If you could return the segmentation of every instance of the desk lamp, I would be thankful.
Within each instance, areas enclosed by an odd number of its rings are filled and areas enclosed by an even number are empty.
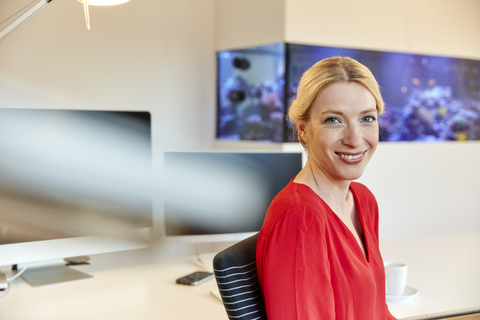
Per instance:
[[[29,8],[22,14],[12,22],[6,26],[3,30],[0,30],[0,40],[29,18],[35,14],[47,4],[53,0],[40,0]],[[84,8],[86,25],[87,30],[90,30],[89,5],[98,6],[109,6],[122,4],[127,2],[130,0],[77,0],[84,4]],[[15,16],[21,11],[25,10],[25,7],[18,12],[13,15]]]

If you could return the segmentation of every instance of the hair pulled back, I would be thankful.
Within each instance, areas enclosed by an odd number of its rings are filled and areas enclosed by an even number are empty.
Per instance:
[[[308,122],[310,117],[311,109],[313,102],[321,90],[332,84],[339,82],[355,82],[367,88],[373,96],[376,102],[376,107],[379,115],[383,113],[384,109],[384,103],[381,95],[379,86],[374,76],[368,68],[354,59],[347,57],[333,57],[319,61],[310,68],[302,75],[297,91],[297,97],[292,103],[289,109],[288,116],[294,125],[294,133],[305,148],[305,143],[298,134],[298,128],[299,124]]]

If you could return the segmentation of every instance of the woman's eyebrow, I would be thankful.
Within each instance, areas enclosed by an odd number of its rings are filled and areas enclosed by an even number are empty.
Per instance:
[[[329,109],[321,112],[320,115],[326,114],[330,113],[331,114],[336,114],[341,115],[345,114],[341,111],[333,109]],[[361,114],[365,114],[373,112],[377,112],[377,110],[376,108],[372,108],[370,109],[364,110],[359,113]]]
[[[361,112],[363,114],[374,112],[378,112],[379,111],[375,108],[370,108],[372,109],[368,109]]]
[[[328,109],[330,110],[325,110],[320,113],[320,115],[326,114],[329,113],[334,114],[343,115],[343,112],[336,110],[332,109]]]

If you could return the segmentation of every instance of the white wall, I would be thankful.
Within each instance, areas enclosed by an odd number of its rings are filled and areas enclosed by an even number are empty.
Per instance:
[[[286,16],[285,41],[287,42],[359,48],[453,56],[480,59],[480,3],[475,0],[397,0],[393,1],[373,0],[339,0],[335,1],[321,0],[286,0]]]
[[[407,43],[407,36],[408,11],[405,0],[391,1],[366,0],[361,1],[347,0],[328,1],[324,0],[286,0],[286,21],[285,38],[286,42],[309,44],[321,44],[331,46],[362,48],[377,48],[387,50],[404,50]]]
[[[380,143],[376,153],[360,181],[369,187],[376,196],[380,210],[380,235],[382,239],[402,238],[425,235],[475,231],[480,231],[480,188],[478,184],[480,180],[480,170],[478,160],[480,156],[480,142],[413,143]]]
[[[252,46],[284,41],[285,17],[285,2],[277,0],[217,0],[215,2],[216,21],[215,32],[216,38],[215,45],[217,50],[225,50]]]

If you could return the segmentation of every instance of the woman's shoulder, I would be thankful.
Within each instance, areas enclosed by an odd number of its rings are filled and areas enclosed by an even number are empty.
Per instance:
[[[376,199],[373,193],[364,185],[360,183],[356,182],[352,182],[350,186],[350,189],[354,195],[355,201],[358,207],[365,208],[369,208],[372,210],[378,210],[378,207]]]
[[[370,189],[363,184],[358,182],[351,182],[350,186],[350,190],[351,190],[357,194],[363,196],[374,198],[374,196]]]
[[[268,209],[265,217],[264,226],[276,224],[282,221],[286,220],[309,221],[324,220],[325,212],[328,208],[322,200],[307,186],[295,183],[292,180],[272,201]]]
[[[292,180],[285,188],[278,193],[272,201],[270,207],[274,206],[278,206],[286,208],[292,208],[293,210],[306,207],[313,209],[313,210],[322,208],[324,203],[318,195],[309,187],[307,185],[296,183]]]

